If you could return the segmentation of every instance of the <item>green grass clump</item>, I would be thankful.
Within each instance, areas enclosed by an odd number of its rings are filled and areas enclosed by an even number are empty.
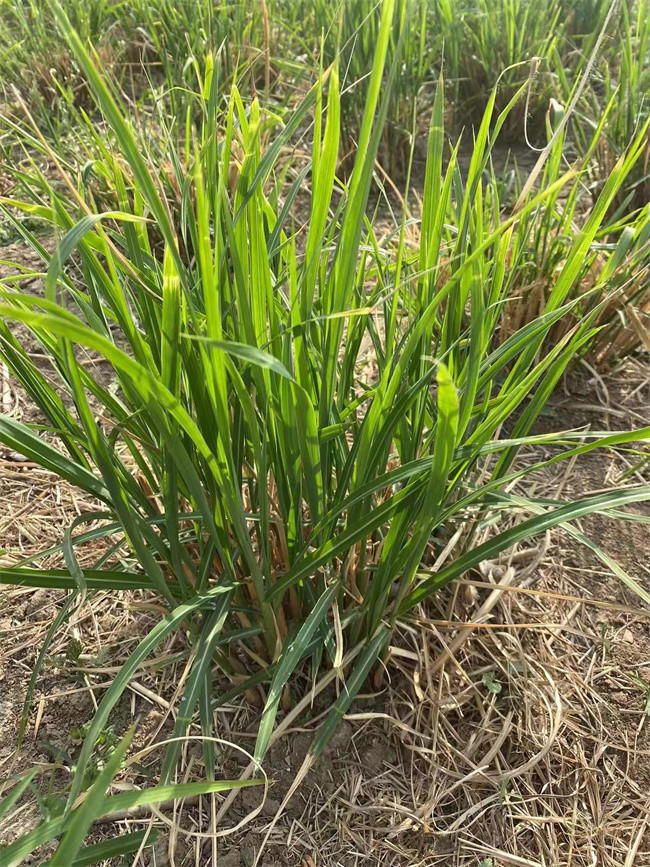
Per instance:
[[[575,167],[576,178],[548,198],[544,207],[522,217],[517,227],[518,238],[506,272],[507,289],[499,337],[500,341],[538,316],[552,296],[558,273],[582,239],[587,214],[600,213],[600,225],[578,268],[568,299],[574,302],[574,322],[569,315],[550,328],[546,344],[553,346],[564,337],[577,319],[592,314],[597,329],[584,352],[599,363],[616,362],[625,354],[646,344],[645,331],[647,315],[650,309],[650,205],[631,212],[615,205],[643,160],[647,141],[648,123],[639,129],[629,148],[610,167],[610,174],[595,196],[589,184],[608,117],[606,112],[593,131],[582,159]],[[567,145],[566,128],[558,129],[562,115],[556,116],[552,125],[550,111],[546,130],[551,149],[540,177],[540,189],[556,186],[565,168]],[[637,154],[612,199],[604,194],[605,188],[632,152]],[[487,201],[489,209],[486,219],[497,222],[507,203],[496,197]]]
[[[74,27],[86,44],[91,44],[103,69],[112,77],[127,99],[146,113],[157,103],[163,103],[168,111],[177,112],[181,107],[175,97],[182,92],[183,84],[191,89],[196,87],[196,67],[203,67],[209,55],[223,88],[234,80],[254,86],[264,84],[265,72],[271,61],[261,4],[249,4],[241,0],[217,5],[207,0],[127,0],[123,2],[64,0],[63,6]],[[94,102],[85,77],[73,52],[59,36],[55,11],[47,0],[0,0],[0,73],[7,106],[14,106],[16,90],[55,142],[73,121],[76,109],[92,110]]]
[[[522,141],[526,126],[530,140],[534,141],[544,134],[544,117],[551,96],[555,95],[555,87],[550,72],[550,60],[558,46],[563,44],[564,26],[559,0],[497,0],[476,0],[468,9],[464,3],[438,3],[445,11],[444,19],[451,32],[446,44],[451,75],[456,82],[455,91],[460,120],[480,121],[492,91],[498,84],[497,109],[503,109],[523,83],[529,82],[529,97],[525,103],[521,102],[509,116],[506,132],[517,141]],[[455,35],[458,20],[462,21],[462,33]]]
[[[144,122],[161,109],[181,118],[187,92],[197,88],[197,74],[211,58],[222,104],[234,82],[247,98],[258,94],[267,108],[296,104],[325,68],[338,56],[341,76],[341,175],[346,176],[351,167],[363,115],[366,83],[372,68],[384,0],[351,0],[310,2],[277,0],[249,3],[239,0],[216,5],[208,0],[125,0],[121,2],[65,0],[64,8],[85,42],[93,45],[101,62]],[[510,144],[544,143],[545,117],[551,97],[565,103],[590,56],[610,5],[598,0],[403,0],[396,7],[388,47],[389,64],[398,51],[401,65],[393,78],[377,159],[393,180],[400,182],[408,175],[412,136],[428,124],[435,81],[443,68],[448,88],[447,116],[457,130],[479,124],[496,85],[496,110],[502,110],[524,82],[528,82],[528,95],[509,112],[501,137]],[[58,144],[74,121],[75,109],[93,110],[92,95],[74,54],[58,37],[50,0],[0,0],[0,73],[7,105],[15,107],[17,89],[51,140]],[[647,4],[621,0],[621,13],[609,21],[609,33],[582,100],[580,122],[572,122],[576,148],[582,154],[611,97],[616,93],[616,110],[611,112],[599,149],[599,172],[594,183],[601,183],[647,113],[648,39]],[[648,159],[640,161],[618,204],[631,194],[629,210],[639,206],[647,192]]]
[[[36,0],[13,1],[3,0],[0,4],[0,69],[5,102],[10,106],[15,100],[13,89],[17,90],[42,120],[50,121],[50,132],[55,132],[58,115],[65,113],[65,105],[88,106],[92,100],[73,54],[65,43],[58,38],[54,19],[47,4]],[[94,45],[105,69],[120,74],[119,66],[124,46],[116,30],[116,21],[111,5],[102,0],[94,0],[84,5],[74,2],[66,2],[67,13],[82,38]],[[51,113],[57,117],[49,119]]]
[[[612,167],[628,147],[650,116],[650,6],[646,0],[633,3],[628,0],[621,0],[618,12],[608,29],[602,54],[596,61],[571,126],[573,147],[582,155],[589,151],[594,130],[605,112],[607,116],[601,135],[593,150],[594,157],[590,181],[596,190],[601,188]],[[617,196],[614,204],[620,213],[629,213],[646,205],[650,198],[650,137],[646,136],[643,151],[631,174]],[[565,69],[561,61],[557,61],[557,73],[567,99],[584,69],[589,55],[582,53],[578,63]]]
[[[9,417],[0,417],[0,441],[74,485],[99,504],[74,522],[60,543],[65,568],[37,569],[38,560],[0,569],[0,582],[84,592],[149,589],[168,612],[140,643],[109,687],[87,731],[61,818],[13,847],[11,864],[47,839],[64,834],[59,864],[79,845],[94,817],[103,814],[106,791],[126,746],[77,805],[94,746],[134,672],[167,636],[182,629],[194,648],[173,735],[181,739],[196,718],[204,736],[204,791],[217,791],[218,761],[212,738],[214,708],[263,684],[266,696],[254,752],[263,763],[284,696],[289,703],[299,668],[318,684],[324,670],[334,671],[346,684],[312,742],[307,764],[318,757],[400,625],[435,593],[485,560],[558,525],[587,545],[647,602],[650,596],[572,523],[594,511],[637,519],[623,508],[650,498],[650,486],[627,485],[568,502],[550,502],[516,493],[532,472],[597,448],[627,447],[650,436],[650,431],[535,433],[535,424],[564,370],[596,340],[611,273],[617,273],[628,249],[637,250],[647,222],[623,227],[634,234],[626,248],[601,249],[605,268],[586,294],[580,284],[612,202],[643,152],[642,129],[606,181],[595,205],[548,271],[537,312],[506,332],[504,318],[514,286],[520,291],[532,242],[562,223],[561,190],[577,196],[575,172],[561,173],[561,147],[555,147],[542,186],[505,218],[490,153],[525,84],[499,112],[494,90],[476,134],[469,171],[460,172],[456,148],[445,162],[443,81],[433,101],[418,241],[411,244],[411,222],[404,212],[390,237],[381,237],[368,205],[394,77],[399,74],[402,30],[395,31],[395,2],[386,0],[381,9],[354,163],[345,185],[336,176],[341,144],[340,68],[333,62],[282,125],[255,99],[246,104],[235,87],[223,110],[209,75],[201,83],[199,125],[188,124],[180,146],[169,137],[169,161],[180,200],[170,207],[166,185],[63,10],[53,2],[57,21],[111,131],[96,166],[117,199],[104,211],[74,174],[54,181],[34,168],[16,173],[21,195],[2,200],[7,216],[18,210],[49,225],[60,237],[52,255],[18,219],[15,228],[43,256],[44,295],[22,293],[21,277],[4,279],[0,293],[0,355],[43,415],[46,437]],[[187,794],[169,789],[179,764],[180,740],[167,748],[158,794]],[[10,327],[21,322],[51,365],[47,378]],[[83,349],[99,354],[111,369],[110,385],[84,363]],[[542,442],[550,452],[533,466],[517,462],[519,450]],[[80,551],[104,536],[108,549],[89,569]],[[309,202],[304,228],[294,226],[292,205],[307,189]],[[292,146],[309,127],[312,153],[302,162]],[[32,136],[25,145],[48,147]]]
[[[307,58],[317,58],[327,68],[337,59],[341,76],[341,160],[344,171],[352,166],[365,106],[367,80],[372,71],[383,7],[377,0],[344,0],[340,4],[328,1],[285,3],[279,0],[269,6],[272,19],[280,22],[280,27],[291,34],[298,52],[304,52]],[[388,44],[387,67],[391,66],[394,57],[399,53],[400,66],[392,81],[384,126],[377,156],[383,168],[394,178],[405,178],[412,134],[423,114],[427,115],[429,90],[425,86],[434,82],[441,63],[442,33],[436,29],[429,0],[411,0],[397,4]]]

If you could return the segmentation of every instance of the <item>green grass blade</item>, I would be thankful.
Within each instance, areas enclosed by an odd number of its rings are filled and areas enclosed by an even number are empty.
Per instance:
[[[158,839],[158,831],[155,827],[142,831],[133,832],[96,844],[92,844],[81,849],[72,863],[72,867],[83,867],[116,858],[124,857],[140,850],[143,846],[147,847],[155,845]]]
[[[83,844],[85,837],[93,822],[101,813],[105,800],[105,793],[117,773],[124,759],[135,730],[131,729],[121,741],[110,756],[104,768],[100,773],[87,794],[81,806],[76,810],[68,823],[63,837],[50,863],[51,867],[69,867],[73,862]]]

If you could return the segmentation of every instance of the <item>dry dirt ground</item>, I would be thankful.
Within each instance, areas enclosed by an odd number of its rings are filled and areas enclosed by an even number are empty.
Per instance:
[[[212,819],[225,803],[220,796],[98,825],[95,840],[150,826],[161,829],[158,842],[128,864],[149,865],[348,867],[355,865],[472,865],[476,867],[625,867],[650,865],[650,612],[587,550],[559,530],[471,574],[401,625],[384,672],[355,704],[318,766],[311,772],[276,821],[276,813],[303,760],[313,732],[337,694],[333,682],[291,720],[271,750],[266,769],[271,782],[264,800],[262,790],[245,790],[234,801],[213,834]],[[98,594],[84,601],[54,635],[37,682],[22,750],[15,750],[24,699],[37,655],[63,602],[61,593],[4,587],[0,595],[0,780],[35,767],[39,770],[32,789],[0,827],[0,840],[9,840],[36,823],[69,780],[85,725],[123,661],[161,615],[154,598],[146,594]],[[58,542],[74,517],[92,506],[51,475],[0,448],[0,563],[10,563]],[[130,763],[117,785],[122,788],[153,784],[160,753],[146,748],[170,732],[189,651],[183,634],[177,633],[143,664],[112,716],[103,751],[135,720],[139,728]],[[620,429],[650,424],[650,364],[639,356],[606,373],[579,367],[558,391],[544,419],[545,429]],[[625,472],[649,482],[650,468],[633,454],[601,452],[538,474],[535,493],[558,499],[614,485]],[[650,538],[646,524],[594,518],[581,527],[650,590]],[[248,750],[253,745],[259,710],[247,704],[220,706],[216,714],[224,777],[238,775],[248,760],[229,744]],[[0,387],[4,412],[31,421],[25,397],[5,374]],[[190,780],[200,764],[200,743],[188,740],[184,774]],[[52,566],[61,559],[56,551],[43,564]],[[25,863],[40,864],[48,851]],[[0,259],[12,258],[13,251],[0,250]]]

